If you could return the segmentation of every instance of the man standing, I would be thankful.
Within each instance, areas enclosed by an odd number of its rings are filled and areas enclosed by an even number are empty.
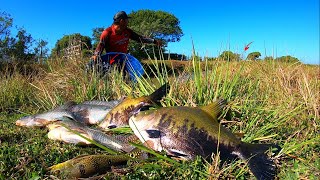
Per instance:
[[[136,67],[131,67],[131,72],[128,63],[128,56],[129,58],[133,57],[136,60],[133,56],[127,54],[128,50],[129,39],[135,40],[135,41],[143,43],[152,43],[161,47],[162,43],[160,40],[156,40],[151,38],[144,37],[138,34],[129,28],[128,27],[128,19],[131,18],[127,16],[126,12],[120,11],[114,15],[113,20],[113,24],[109,27],[105,29],[102,33],[100,37],[100,41],[98,44],[93,57],[91,58],[95,61],[97,61],[98,57],[101,57],[102,63],[111,65],[115,63],[121,66],[124,65],[126,70],[128,71],[131,78],[133,77],[132,71],[135,71]],[[140,63],[135,62],[135,65],[142,67]],[[106,51],[106,55],[101,55],[104,50]]]

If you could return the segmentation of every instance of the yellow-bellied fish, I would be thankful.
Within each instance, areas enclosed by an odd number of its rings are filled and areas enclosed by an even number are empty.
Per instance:
[[[211,157],[212,153],[220,152],[220,157],[223,161],[235,158],[237,157],[248,161],[248,164],[251,171],[258,179],[273,179],[276,172],[274,162],[264,153],[274,145],[266,144],[253,144],[242,142],[230,131],[217,122],[217,115],[225,104],[225,100],[218,100],[206,106],[198,107],[184,107],[180,106],[174,107],[166,107],[138,112],[129,119],[129,124],[133,131],[146,146],[158,151],[164,151],[169,155],[188,160],[192,160],[198,155],[199,155],[206,159]]]
[[[107,172],[110,171],[112,166],[117,166],[126,165],[130,157],[123,155],[83,155],[56,165],[54,165],[48,168],[48,171],[52,174],[58,175],[62,178],[84,178],[99,174],[102,174]]]
[[[134,112],[139,109],[146,106],[150,106],[154,105],[160,101],[168,92],[170,87],[168,83],[167,83],[163,85],[158,89],[148,96],[144,96],[136,98],[126,98],[109,112],[106,117],[98,126],[104,129],[110,128],[109,129],[120,127],[127,126],[129,118],[132,116],[132,112]]]

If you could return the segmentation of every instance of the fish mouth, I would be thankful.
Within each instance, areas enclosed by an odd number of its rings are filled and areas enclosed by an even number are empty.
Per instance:
[[[135,109],[131,111],[130,116],[135,116],[142,111],[144,111],[148,110],[152,107],[155,107],[153,106],[149,103],[145,102],[140,102],[136,108]]]

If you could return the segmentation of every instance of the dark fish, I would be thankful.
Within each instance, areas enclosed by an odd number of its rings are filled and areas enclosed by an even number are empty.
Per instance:
[[[59,164],[49,167],[48,170],[51,174],[54,174],[59,176],[62,178],[72,179],[79,178],[86,178],[95,175],[99,174],[103,174],[111,170],[112,166],[117,166],[126,165],[130,157],[123,155],[83,155]]]
[[[110,128],[109,129],[120,127],[127,126],[129,118],[132,116],[132,112],[133,112],[147,106],[152,106],[158,103],[168,92],[170,87],[168,83],[167,83],[163,85],[149,96],[144,96],[137,98],[126,98],[109,112],[106,117],[98,126],[104,129]]]
[[[157,151],[164,151],[169,155],[183,159],[190,160],[194,159],[198,155],[199,155],[206,159],[210,158],[212,153],[216,153],[219,149],[221,160],[225,161],[233,159],[237,157],[248,161],[248,164],[251,171],[258,179],[273,179],[276,174],[276,168],[273,161],[264,153],[274,145],[266,144],[253,144],[242,142],[230,131],[217,122],[217,117],[222,108],[225,104],[225,101],[220,100],[203,107],[164,107],[157,109],[141,111],[130,118],[129,123],[130,126],[134,132],[145,145]]]

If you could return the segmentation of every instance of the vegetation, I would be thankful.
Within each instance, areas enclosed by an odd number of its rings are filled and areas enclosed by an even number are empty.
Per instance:
[[[248,60],[258,60],[261,55],[261,53],[259,52],[251,52],[253,53],[249,53],[247,57]]]
[[[164,45],[169,42],[175,42],[180,41],[180,39],[183,35],[182,29],[180,27],[180,21],[172,14],[165,12],[161,11],[143,10],[134,11],[129,14],[131,18],[129,22],[129,27],[140,34],[144,36],[153,38],[160,39],[164,42]],[[141,48],[141,43],[135,42],[130,42],[129,49],[132,55],[141,59],[146,59],[151,57],[146,56],[146,52],[149,54],[160,54],[158,53],[153,53],[154,51],[152,46],[145,45],[144,48]],[[166,49],[162,49],[163,53]],[[158,56],[157,59],[161,59]]]
[[[35,114],[49,110],[69,100],[78,102],[95,99],[100,100],[107,100],[118,99],[125,95],[139,96],[148,94],[165,81],[169,81],[173,88],[163,102],[163,106],[195,106],[208,104],[218,97],[222,97],[228,100],[229,104],[220,119],[223,124],[234,132],[244,134],[242,140],[246,142],[277,143],[283,148],[280,153],[275,155],[275,160],[279,169],[278,178],[283,179],[317,179],[320,175],[319,138],[319,78],[317,72],[319,66],[308,66],[301,64],[291,64],[274,61],[228,62],[219,61],[201,62],[195,59],[191,61],[146,61],[144,66],[154,69],[148,73],[153,76],[147,76],[134,84],[125,80],[115,71],[103,78],[99,78],[94,74],[86,74],[84,70],[85,61],[72,61],[66,62],[58,59],[48,62],[47,67],[34,67],[42,70],[42,76],[24,75],[16,71],[9,75],[4,71],[0,84],[1,89],[0,98],[1,120],[0,137],[1,142],[0,159],[0,179],[24,179],[49,178],[45,168],[83,154],[107,154],[103,150],[97,147],[83,147],[51,141],[46,137],[47,129],[31,129],[14,126],[15,120],[28,114]],[[151,161],[138,163],[132,162],[128,164],[127,171],[107,174],[105,178],[121,176],[127,179],[146,178],[165,179],[199,179],[218,178],[245,179],[253,177],[244,162],[239,160],[228,164],[219,164],[219,156],[213,156],[212,160],[207,162],[200,158],[191,162],[179,162],[175,163],[159,157]]]
[[[232,51],[224,51],[219,55],[219,59],[221,59],[225,61],[237,61],[241,60],[240,55],[240,54],[233,53]]]
[[[276,58],[277,61],[291,63],[295,63],[300,62],[299,59],[296,58],[289,55],[287,56],[283,56]]]
[[[80,45],[82,46],[81,51],[82,49],[82,54],[83,56],[87,56],[92,55],[91,51],[90,50],[92,49],[91,38],[87,36],[83,36],[79,33],[74,33],[76,34],[66,35],[57,41],[54,48],[52,50],[52,55],[51,55],[53,58],[58,57],[62,57],[64,54],[64,50],[69,47],[75,46],[76,45]]]
[[[17,35],[14,37],[11,36],[11,30],[13,23],[13,18],[8,14],[4,12],[0,12],[0,61],[31,61],[33,62],[41,60],[47,57],[48,49],[44,46],[48,45],[46,41],[40,39],[37,43],[32,37],[25,29],[21,28],[17,28]]]

